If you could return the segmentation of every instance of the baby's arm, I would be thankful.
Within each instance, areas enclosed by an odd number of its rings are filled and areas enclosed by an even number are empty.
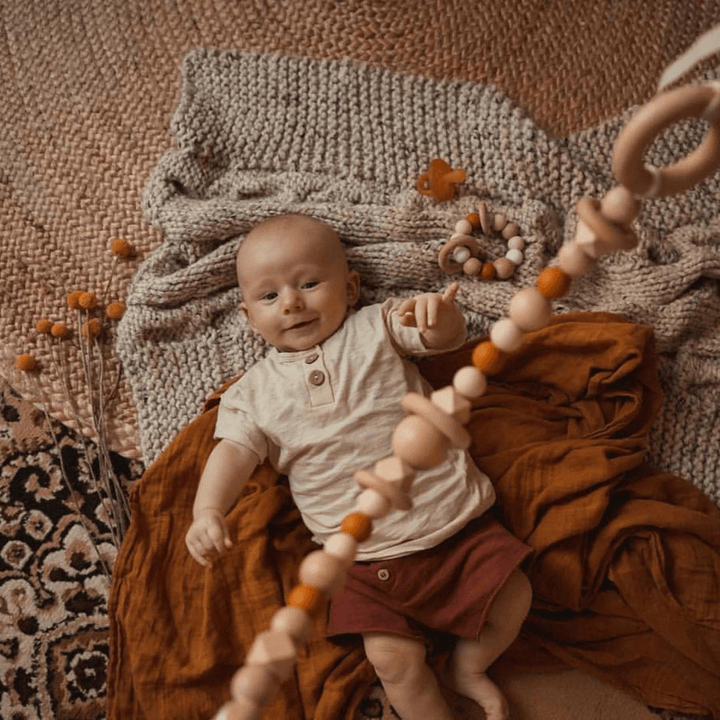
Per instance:
[[[193,522],[186,536],[186,544],[192,557],[205,567],[211,566],[210,555],[221,553],[232,544],[225,518],[226,514],[234,504],[259,461],[259,457],[255,452],[244,446],[227,439],[222,439],[213,450],[206,463],[200,480],[193,507]]]
[[[398,315],[402,324],[406,326],[416,326],[426,347],[434,349],[444,349],[457,338],[460,333],[464,331],[465,321],[461,311],[454,301],[459,285],[456,281],[447,288],[442,295],[438,293],[427,293],[406,300],[398,307]]]

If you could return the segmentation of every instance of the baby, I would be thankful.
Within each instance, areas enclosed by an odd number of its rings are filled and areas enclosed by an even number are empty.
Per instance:
[[[465,342],[465,321],[454,300],[457,284],[441,294],[430,293],[353,310],[359,296],[359,275],[348,268],[340,240],[331,226],[306,216],[273,217],[248,233],[237,254],[237,272],[248,324],[272,346],[268,355],[222,395],[215,434],[219,441],[208,460],[199,483],[186,543],[192,557],[205,566],[232,544],[225,518],[256,466],[267,458],[278,471],[288,476],[292,496],[316,542],[323,544],[339,527],[362,491],[353,478],[354,472],[392,454],[390,443],[394,428],[405,415],[400,401],[407,392],[427,393],[429,388],[407,355],[424,356],[455,348]],[[456,636],[451,681],[456,690],[482,705],[489,720],[501,720],[507,716],[506,700],[485,671],[516,637],[530,607],[531,586],[518,566],[530,550],[502,527],[487,511],[495,499],[493,487],[464,450],[450,450],[443,464],[418,473],[411,487],[412,509],[374,520],[371,537],[358,547],[357,561],[349,568],[344,588],[331,600],[328,637],[358,634],[393,706],[403,720],[451,720],[452,714],[424,657],[433,631]]]

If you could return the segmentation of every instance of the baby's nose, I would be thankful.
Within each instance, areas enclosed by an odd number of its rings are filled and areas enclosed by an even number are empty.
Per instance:
[[[303,306],[301,294],[296,290],[287,290],[283,295],[283,311],[286,313],[292,312],[302,308]]]

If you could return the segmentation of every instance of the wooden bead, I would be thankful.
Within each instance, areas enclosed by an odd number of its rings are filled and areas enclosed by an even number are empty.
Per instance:
[[[516,224],[512,223],[508,223],[502,230],[502,237],[508,240],[514,236],[518,236],[520,229]]]
[[[521,251],[525,250],[525,242],[524,238],[518,235],[515,235],[508,240],[508,247],[511,249],[517,249]]]
[[[462,246],[458,246],[453,250],[452,257],[455,262],[459,264],[463,264],[464,263],[471,258],[471,253],[468,247]]]
[[[285,632],[290,635],[297,644],[305,643],[312,633],[314,626],[311,616],[298,607],[286,606],[277,610],[271,620],[270,629]]]
[[[338,559],[322,550],[316,550],[305,557],[299,566],[299,578],[302,584],[313,586],[319,588],[330,598],[334,597],[343,585],[345,577],[345,569]]]
[[[442,410],[422,394],[410,392],[403,397],[401,403],[402,407],[408,412],[418,416],[429,423],[447,439],[451,445],[457,448],[467,449],[470,445],[471,439],[467,431],[460,422]]]
[[[552,308],[550,303],[537,289],[529,287],[518,291],[510,301],[509,310],[509,316],[513,323],[524,332],[529,332],[541,329],[547,325],[552,316]]]
[[[319,588],[313,586],[301,584],[295,587],[290,593],[286,603],[288,606],[297,607],[311,615],[316,615],[322,608],[325,602],[325,598],[322,592]]]
[[[279,691],[281,683],[277,677],[264,665],[244,665],[233,676],[230,687],[231,693],[236,702],[241,703],[248,700],[253,704],[261,707],[269,703]]]
[[[642,202],[633,196],[631,192],[622,186],[618,186],[611,189],[601,201],[600,211],[606,219],[617,224],[625,226],[629,226],[632,222],[639,214]]]
[[[611,249],[602,239],[581,220],[579,220],[576,227],[574,241],[576,245],[587,255],[595,261],[604,254],[610,253]]]
[[[586,274],[593,269],[595,263],[582,249],[573,242],[570,242],[563,245],[558,252],[558,263],[561,270],[571,277],[578,277]]]
[[[492,224],[491,219],[488,212],[487,207],[484,201],[480,201],[478,205],[478,213],[482,230],[485,235],[491,234],[492,230]]]
[[[483,264],[479,259],[474,257],[471,257],[465,261],[463,265],[463,273],[469,276],[475,276],[479,274],[482,270]]]
[[[395,456],[390,456],[380,460],[375,463],[373,470],[376,475],[387,482],[399,486],[404,490],[408,489],[416,474],[412,467],[400,458]]]
[[[469,213],[465,218],[471,225],[473,229],[479,229],[481,225],[480,224],[480,217],[478,213]]]
[[[426,469],[437,465],[445,458],[448,447],[448,442],[441,432],[430,423],[418,415],[409,415],[397,425],[392,436],[392,447],[395,454],[414,468]]]
[[[509,249],[506,253],[505,257],[516,265],[518,265],[522,263],[524,259],[524,256],[521,250],[517,249]]]
[[[505,357],[501,350],[490,341],[485,341],[477,345],[472,354],[472,359],[473,365],[485,375],[490,376],[499,372],[502,368],[504,363]]]
[[[357,511],[367,515],[372,519],[378,519],[384,517],[391,508],[391,504],[389,500],[377,490],[370,488],[366,488],[359,496],[356,503],[356,507]]]
[[[483,265],[479,275],[480,279],[485,281],[492,280],[496,275],[496,270],[494,264],[490,262],[483,263]]]
[[[247,699],[241,698],[240,699],[231,701],[222,706],[222,707],[215,716],[214,720],[261,720],[262,708]]]
[[[493,224],[493,229],[497,232],[501,232],[506,226],[508,222],[507,219],[504,215],[498,213],[494,215]]]
[[[559,267],[550,267],[544,269],[540,274],[537,280],[537,287],[539,292],[545,297],[551,299],[556,299],[565,296],[571,287],[572,278]]]
[[[257,635],[247,654],[245,661],[246,665],[263,665],[282,682],[292,675],[297,655],[297,649],[292,639],[287,633],[271,630],[267,630]]]
[[[431,393],[430,398],[431,402],[441,410],[462,424],[466,424],[470,418],[471,404],[464,396],[460,394],[451,386],[447,386]]]
[[[465,366],[457,371],[453,378],[453,386],[458,393],[468,398],[473,399],[479,397],[485,393],[487,386],[487,381],[483,373],[474,366]]]
[[[361,513],[350,513],[343,521],[341,525],[342,531],[353,537],[358,543],[367,540],[371,533],[372,529],[372,522],[370,517]]]
[[[507,279],[512,276],[517,265],[507,258],[499,258],[493,262],[497,276],[501,279]]]
[[[491,342],[502,351],[507,353],[511,353],[517,350],[521,346],[524,339],[524,332],[508,318],[502,318],[495,323],[491,329],[490,334]]]
[[[455,233],[465,235],[471,235],[473,228],[472,224],[466,219],[461,219],[456,223],[454,227]]]
[[[331,535],[325,543],[324,548],[327,553],[337,558],[347,566],[351,565],[354,561],[356,556],[358,543],[352,536],[344,532],[338,532]]]

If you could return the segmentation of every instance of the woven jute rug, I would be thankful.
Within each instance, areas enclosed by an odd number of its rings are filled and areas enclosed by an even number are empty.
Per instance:
[[[350,58],[393,70],[443,80],[465,80],[496,86],[549,133],[560,136],[594,125],[650,98],[662,69],[720,17],[719,2],[689,3],[678,0],[608,2],[517,0],[508,3],[399,0],[390,4],[364,0],[330,3],[319,0],[249,0],[233,3],[197,0],[188,3],[154,0],[8,0],[0,5],[0,59],[2,171],[0,186],[0,334],[3,344],[0,372],[27,397],[48,406],[53,416],[93,436],[99,420],[91,418],[89,385],[97,388],[97,374],[89,379],[78,348],[83,342],[77,328],[93,316],[105,325],[94,351],[98,368],[103,354],[105,401],[102,408],[111,447],[131,457],[140,455],[133,397],[122,376],[116,386],[119,367],[113,352],[114,323],[103,316],[103,305],[124,298],[136,267],[163,239],[143,220],[139,196],[156,161],[169,146],[169,118],[179,98],[182,60],[191,48],[211,47],[327,59]],[[74,289],[93,292],[101,307],[81,312],[67,308],[66,294]],[[67,324],[73,334],[63,341],[35,332],[38,319]],[[23,352],[37,357],[40,371],[31,381],[14,370],[14,360]],[[113,240],[126,238],[135,249],[135,257],[119,258],[110,252]]]

